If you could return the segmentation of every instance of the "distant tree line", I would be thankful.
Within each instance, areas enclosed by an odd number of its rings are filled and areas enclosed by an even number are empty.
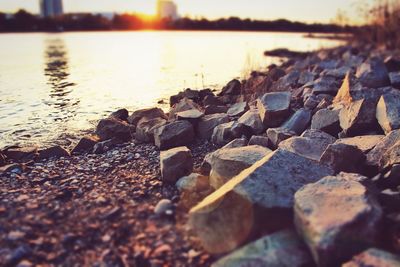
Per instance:
[[[108,30],[139,30],[143,29],[166,30],[227,30],[250,31],[275,31],[298,32],[325,33],[352,32],[353,27],[345,25],[340,26],[336,24],[309,24],[298,22],[294,22],[282,19],[271,21],[267,21],[244,19],[233,17],[226,19],[213,20],[184,18],[174,21],[166,19],[164,20],[149,20],[136,15],[128,14],[115,15],[112,20],[100,15],[90,14],[67,14],[61,17],[55,18],[41,18],[29,13],[24,10],[20,10],[11,16],[4,13],[0,13],[0,32],[24,32],[47,31],[85,31]]]

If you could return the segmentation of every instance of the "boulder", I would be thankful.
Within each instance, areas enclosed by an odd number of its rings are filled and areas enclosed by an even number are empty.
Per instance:
[[[378,123],[376,117],[376,106],[377,102],[372,100],[362,99],[353,102],[341,109],[339,115],[340,125],[344,132],[348,136],[352,136],[365,134],[367,132],[372,131],[378,129]]]
[[[342,265],[342,267],[395,267],[400,266],[400,256],[375,248],[371,248],[355,256],[348,262]]]
[[[219,95],[219,96],[232,95],[238,95],[241,93],[241,89],[242,85],[241,86],[241,82],[235,79],[231,81],[224,87]]]
[[[170,108],[168,119],[171,120],[171,121],[176,119],[176,114],[180,112],[191,110],[192,110],[200,112],[201,108],[200,106],[190,99],[186,98],[184,98],[179,101],[179,102],[172,106],[171,110]]]
[[[7,158],[16,161],[27,161],[35,159],[38,155],[38,147],[34,146],[30,147],[22,147],[15,146],[17,147],[11,147],[4,150],[3,153]]]
[[[171,96],[170,99],[170,105],[171,107],[178,103],[184,98],[190,99],[191,100],[197,103],[200,101],[202,95],[203,96],[212,93],[211,91],[202,91],[202,92],[188,88],[189,89],[183,90],[185,91],[180,92],[176,95]]]
[[[357,70],[356,76],[360,81],[363,86],[371,88],[376,88],[388,86],[390,85],[390,81],[387,69],[383,61],[378,58],[373,58],[360,65]]]
[[[62,147],[57,145],[58,146],[53,146],[39,151],[39,159],[57,158],[62,157],[70,157],[70,153],[66,149]]]
[[[348,145],[339,143],[335,143],[328,146],[322,155],[320,159],[320,163],[325,164],[329,166],[334,169],[336,173],[343,171],[350,172],[355,172],[360,171],[360,169],[365,160],[365,156],[363,152],[355,146]]]
[[[335,144],[344,144],[354,146],[356,147],[364,153],[367,153],[375,147],[378,143],[382,141],[382,139],[386,136],[382,135],[367,135],[363,136],[357,136],[355,137],[338,139]]]
[[[323,76],[313,82],[313,89],[312,93],[315,95],[322,94],[329,94],[335,96],[339,90],[340,86],[335,78],[331,76]]]
[[[245,169],[246,169],[272,152],[270,149],[264,147],[258,146],[244,146],[246,147],[230,148],[226,148],[220,149],[214,152],[211,157],[210,162],[211,167],[210,180],[210,185],[214,188],[218,188],[225,184],[225,183]]]
[[[298,231],[309,247],[312,253],[314,259],[318,266],[338,266],[353,255],[365,249],[374,244],[378,235],[378,226],[382,217],[382,210],[374,196],[363,184],[367,178],[356,174],[340,173],[339,175],[326,177],[315,183],[306,185],[295,194],[295,223]]]
[[[192,173],[193,167],[193,161],[191,151],[186,147],[179,147],[160,152],[160,160],[162,179],[164,183],[175,184],[179,179]]]
[[[171,148],[176,147],[182,146],[190,144],[194,141],[195,136],[194,129],[191,123],[187,121],[176,121],[160,127],[154,131],[154,140],[155,144],[159,149],[163,150]]]
[[[336,137],[341,130],[340,124],[339,117],[340,110],[321,109],[312,117],[311,128],[311,129],[320,130]]]
[[[113,118],[124,121],[128,121],[127,120],[129,116],[129,113],[127,109],[120,109],[116,111],[111,114],[110,114],[109,118]]]
[[[367,165],[373,167],[380,167],[382,159],[386,152],[399,141],[400,141],[400,130],[396,130],[391,132],[379,142],[376,145],[369,153],[368,151],[366,162]]]
[[[203,100],[203,106],[223,106],[223,103],[219,100],[218,99],[218,98],[213,95],[208,95],[210,96],[206,96]]]
[[[387,134],[392,131],[400,128],[400,92],[396,92],[394,93],[389,93],[382,96],[381,97],[377,105],[376,112],[376,117],[381,127],[384,131]]]
[[[221,124],[230,122],[229,121],[229,116],[225,114],[214,114],[210,115],[207,115],[201,118],[198,123],[197,128],[197,134],[199,138],[204,139],[210,139],[213,133],[215,127],[216,127]]]
[[[99,137],[90,135],[89,135],[82,137],[74,148],[72,149],[71,154],[80,153],[82,153],[92,151],[93,147],[99,142]]]
[[[232,122],[224,123],[219,125],[214,128],[213,133],[211,138],[211,142],[216,145],[221,146],[225,145],[234,139],[233,135],[231,130],[235,122],[233,120]]]
[[[132,139],[132,134],[135,130],[134,126],[131,125],[126,122],[113,118],[109,118],[105,119],[101,119],[96,128],[96,133],[100,138],[101,141],[103,141],[114,138],[117,138],[124,141],[128,141],[128,140]]]
[[[264,158],[232,179],[223,186],[207,197],[189,212],[189,224],[200,239],[204,248],[211,253],[218,254],[231,251],[262,232],[269,232],[285,228],[292,223],[292,212],[294,201],[294,193],[305,184],[314,182],[328,175],[332,175],[333,171],[328,167],[290,152],[282,150],[277,150]]]
[[[263,123],[259,114],[258,110],[249,110],[238,119],[238,122],[243,124],[247,126],[252,129],[253,134],[260,134],[264,132],[265,131],[265,127]]]
[[[220,113],[225,113],[227,112],[229,108],[227,106],[223,105],[209,105],[205,106],[205,112],[204,110],[205,115],[208,115]]]
[[[255,266],[297,267],[312,266],[313,262],[312,258],[306,246],[303,242],[293,230],[284,230],[266,236],[243,247],[222,258],[213,264],[212,267],[248,267]]]
[[[281,142],[278,147],[281,149],[289,151],[297,154],[304,157],[314,160],[319,161],[322,155],[325,151],[329,145],[335,142],[335,138],[319,138],[297,137],[293,137],[288,139]]]
[[[259,111],[260,117],[265,127],[276,127],[281,125],[290,114],[290,106],[291,94],[288,92],[276,92],[274,93],[268,93],[263,96],[259,99],[257,99],[257,106]]]
[[[113,138],[108,140],[96,143],[93,148],[92,152],[95,154],[101,154],[106,152],[112,149],[118,145],[122,143],[122,141],[121,140],[117,138]]]
[[[142,118],[147,118],[147,120],[155,119],[156,118],[160,118],[167,119],[167,117],[163,111],[159,108],[149,108],[147,109],[143,109],[135,111],[132,115],[127,118],[129,119],[127,119],[129,123],[136,127],[139,122]]]
[[[271,147],[273,148],[277,148],[280,143],[285,140],[290,138],[291,137],[296,136],[296,133],[285,128],[280,127],[278,128],[269,128],[267,131],[267,135],[269,139]]]
[[[320,130],[310,129],[308,129],[302,133],[301,137],[304,137],[314,139],[327,139],[330,143],[334,143],[336,139],[336,138],[328,134],[327,133]]]
[[[391,86],[397,89],[400,89],[400,72],[391,72],[390,74],[389,72],[389,77],[391,82]]]
[[[204,116],[204,113],[196,109],[191,109],[193,110],[188,110],[176,113],[176,118],[179,120],[187,120],[191,122],[197,121],[199,119]]]
[[[289,131],[294,132],[299,135],[309,126],[311,119],[311,111],[303,108],[298,110],[280,127],[286,129]]]
[[[144,117],[137,125],[135,136],[135,138],[138,142],[149,143],[154,142],[154,134],[156,130],[156,129],[167,124],[167,122],[164,118],[158,117],[150,119],[146,117]]]
[[[264,147],[268,147],[269,145],[269,141],[268,137],[262,136],[257,136],[255,135],[251,137],[248,143],[248,145],[258,145]]]
[[[243,115],[249,108],[247,102],[240,102],[231,106],[227,112],[227,113],[230,117],[234,117]]]

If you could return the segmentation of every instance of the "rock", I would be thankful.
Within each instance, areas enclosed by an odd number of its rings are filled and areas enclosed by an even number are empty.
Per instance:
[[[368,166],[377,167],[381,166],[381,162],[383,157],[387,151],[399,141],[400,141],[400,130],[396,130],[391,132],[378,143],[367,155],[366,163]]]
[[[207,115],[201,118],[197,126],[197,134],[199,138],[204,139],[210,139],[213,133],[215,127],[216,127],[221,124],[230,122],[229,121],[229,119],[228,115],[224,114],[213,114],[211,115]]]
[[[0,174],[10,173],[14,173],[21,174],[24,170],[24,165],[23,165],[17,163],[13,163],[15,164],[10,164],[0,167]]]
[[[109,117],[110,118],[114,118],[118,120],[127,121],[128,117],[129,117],[129,113],[127,109],[120,109],[112,113]]]
[[[384,63],[386,67],[389,72],[400,71],[400,59],[393,56],[388,56],[390,57],[385,58]]]
[[[313,184],[309,184],[300,189],[295,195],[295,223],[298,231],[309,247],[318,266],[337,266],[342,263],[353,255],[374,244],[378,235],[378,225],[382,216],[382,210],[373,195],[362,183],[368,178],[355,174],[342,173],[337,176],[329,176]]]
[[[366,132],[375,130],[379,127],[376,118],[376,101],[361,99],[353,102],[349,105],[341,109],[339,115],[340,125],[343,130],[347,136],[352,136],[365,134]]]
[[[279,92],[275,93],[268,93],[259,99],[257,99],[257,106],[259,111],[260,117],[265,127],[275,127],[280,126],[289,115],[290,109],[290,101],[291,97],[290,93],[286,92]]]
[[[327,142],[334,143],[336,140],[336,138],[320,130],[310,129],[305,131],[304,131],[301,136],[302,137],[304,137],[314,139],[325,139],[329,141]]]
[[[306,158],[314,160],[319,161],[321,157],[329,145],[335,142],[335,138],[317,138],[297,137],[293,137],[288,139],[281,142],[278,147],[281,149],[289,151],[297,154]]]
[[[355,256],[348,262],[342,265],[342,267],[395,267],[400,266],[400,256],[375,248],[371,248]]]
[[[272,151],[267,148],[259,146],[244,146],[246,147],[232,148],[226,148],[220,149],[214,152],[211,157],[210,162],[211,167],[210,180],[210,185],[214,188],[218,188],[223,185],[233,177],[237,175],[242,171],[248,168],[272,152]]]
[[[284,128],[280,127],[278,128],[269,128],[267,131],[267,135],[270,141],[270,144],[272,148],[277,148],[280,143],[285,140],[296,135],[296,133],[292,131],[290,131]]]
[[[187,121],[176,121],[163,126],[156,129],[154,133],[154,138],[155,144],[159,149],[163,150],[175,147],[182,146],[190,144],[194,141],[195,136],[194,129],[191,123]]]
[[[307,70],[306,70],[302,72],[301,73],[298,82],[298,84],[303,85],[313,82],[316,76],[316,74]]]
[[[168,150],[160,152],[160,159],[162,179],[164,183],[168,183],[175,184],[179,179],[192,173],[193,168],[193,164],[192,155],[189,149],[185,147],[179,147]]]
[[[340,83],[339,85],[334,77],[328,76],[322,76],[313,83],[313,89],[312,93],[315,95],[321,94],[325,94],[336,95],[340,87]]]
[[[293,70],[289,72],[289,73],[282,77],[276,82],[272,85],[270,91],[275,92],[284,91],[288,91],[298,86],[298,81],[300,77],[301,73],[301,72],[297,70]]]
[[[142,118],[147,118],[147,120],[149,120],[157,118],[167,119],[167,117],[163,111],[159,108],[150,108],[146,109],[143,109],[135,111],[132,115],[127,118],[128,122],[136,127],[140,120],[144,119]]]
[[[190,175],[182,177],[177,181],[176,186],[180,192],[189,192],[191,193],[209,190],[209,177],[207,176],[195,173],[191,173]]]
[[[368,61],[363,63],[362,65],[357,68],[356,76],[360,81],[363,86],[371,88],[376,88],[388,86],[390,85],[390,80],[388,75],[388,71],[384,63],[379,58],[373,58]]]
[[[342,102],[349,103],[354,100],[354,95],[353,90],[355,90],[355,78],[350,71],[346,76],[337,94],[334,99],[333,103],[338,103]]]
[[[382,141],[382,139],[386,136],[382,135],[367,135],[363,136],[359,136],[350,138],[346,138],[338,139],[335,144],[344,144],[354,146],[356,147],[364,153],[367,153],[375,147],[378,143]]]
[[[233,120],[232,122],[224,123],[219,125],[214,128],[213,133],[211,138],[211,142],[216,145],[222,146],[225,145],[234,139],[234,137],[231,130],[235,122]]]
[[[336,137],[341,130],[340,124],[339,117],[340,110],[321,109],[312,117],[311,128],[312,129],[320,130]]]
[[[163,119],[165,118],[158,117],[150,119],[146,117],[142,118],[137,125],[135,136],[135,139],[139,142],[146,143],[150,143],[154,142],[154,134],[157,129],[167,124],[167,120]]]
[[[264,147],[268,147],[269,145],[269,141],[268,137],[262,136],[255,136],[255,135],[251,137],[248,143],[249,147],[251,145],[256,145]]]
[[[203,100],[203,106],[223,106],[223,103],[222,102],[218,100],[218,98],[213,95],[208,95],[210,96],[206,96]],[[226,111],[225,112],[221,112],[221,113],[225,113]]]
[[[192,121],[196,121],[205,115],[204,114],[204,113],[196,109],[191,109],[193,110],[188,110],[176,113],[176,116],[178,120],[185,120]]]
[[[229,108],[227,106],[221,105],[209,105],[205,106],[205,112],[204,110],[205,115],[208,115],[220,113],[225,113],[227,112]]]
[[[117,138],[113,138],[105,141],[99,142],[93,147],[93,153],[96,154],[101,154],[106,152],[117,146],[117,145],[122,143],[122,141],[121,140]]]
[[[348,172],[358,172],[365,160],[365,156],[361,150],[354,146],[339,143],[335,143],[328,146],[322,155],[319,162],[327,165],[334,169],[336,173],[343,171]]]
[[[101,141],[103,141],[114,138],[117,138],[123,141],[127,141],[131,139],[132,139],[132,133],[134,132],[135,128],[131,125],[123,121],[115,119],[116,118],[109,118],[105,119],[101,119],[96,128],[96,133],[100,138]]]
[[[30,147],[22,147],[24,148],[18,147],[11,147],[4,150],[3,153],[7,158],[12,160],[19,161],[27,161],[35,159],[38,155],[38,147],[34,146]]]
[[[69,152],[67,150],[60,146],[54,146],[39,151],[39,159],[57,158],[60,157],[69,157],[71,156]]]
[[[253,134],[260,134],[264,132],[265,131],[265,127],[263,123],[259,114],[258,110],[249,110],[238,119],[238,123],[241,123],[247,126],[252,129]]]
[[[294,193],[305,184],[314,182],[333,173],[331,169],[316,162],[283,150],[277,150],[256,163],[251,167],[244,171],[206,198],[189,212],[189,224],[199,237],[204,248],[211,253],[216,254],[228,252],[240,246],[253,237],[258,235],[260,231],[267,232],[283,229],[292,223],[292,210],[294,202]]]
[[[82,153],[92,151],[93,147],[99,142],[99,137],[95,136],[88,135],[83,137],[82,137],[76,146],[72,149],[71,154],[80,153]]]
[[[211,91],[202,91],[200,94],[200,91],[194,90],[188,88],[184,91],[170,97],[170,105],[171,107],[178,103],[184,98],[190,99],[191,100],[197,103],[200,101],[201,95],[212,93]]]
[[[235,79],[231,81],[224,87],[219,95],[219,96],[232,95],[238,95],[241,93],[241,89],[242,85],[241,86],[241,82]]]
[[[201,107],[193,101],[187,98],[184,98],[182,99],[170,109],[169,114],[169,120],[175,120],[176,118],[176,114],[180,112],[191,110],[193,110],[200,113]]]
[[[299,135],[309,126],[311,119],[311,111],[303,108],[298,110],[290,117],[290,119],[285,122],[281,127],[286,129],[291,132],[294,132]]]
[[[397,89],[400,89],[400,72],[393,72],[389,73],[390,83],[391,81],[391,86]]]
[[[6,163],[6,156],[1,153],[1,150],[0,153],[0,167],[5,165]]]
[[[162,215],[172,215],[173,213],[173,209],[174,207],[172,202],[168,199],[161,199],[157,204],[154,209],[154,213],[157,215],[161,216]]]
[[[395,92],[397,93],[392,93],[383,95],[380,99],[377,105],[376,112],[376,117],[381,127],[384,131],[387,134],[392,131],[400,128],[400,92]]]
[[[396,164],[399,164],[400,162],[400,141],[398,141],[385,152],[382,156],[380,160],[380,168],[383,169],[387,169],[391,167]]]
[[[284,230],[266,236],[239,249],[215,262],[211,267],[233,267],[270,266],[295,267],[312,266],[313,262],[312,258],[306,246],[303,242],[293,230]]]
[[[230,117],[234,117],[243,115],[249,108],[247,102],[240,102],[231,106],[227,112],[227,113]]]

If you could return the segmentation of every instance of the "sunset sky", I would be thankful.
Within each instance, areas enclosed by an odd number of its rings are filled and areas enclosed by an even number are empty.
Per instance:
[[[282,18],[293,20],[309,22],[329,22],[336,14],[339,8],[343,10],[356,21],[358,21],[355,3],[365,2],[366,4],[373,0],[268,0],[176,0],[180,15],[187,15],[191,17],[206,17],[211,19],[232,16],[236,16],[244,18],[261,19],[268,20]],[[155,14],[155,4],[156,0],[64,0],[65,12],[134,12],[150,14]],[[23,8],[34,13],[38,13],[39,7],[38,0],[0,0],[0,11],[12,12],[20,8]]]

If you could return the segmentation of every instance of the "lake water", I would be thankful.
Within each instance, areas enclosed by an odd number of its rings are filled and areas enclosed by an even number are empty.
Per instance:
[[[307,51],[339,45],[339,41],[305,38],[302,34],[290,33],[240,32],[87,32],[47,34],[43,33],[27,34],[0,34],[0,147],[12,144],[50,144],[56,140],[65,139],[83,130],[92,128],[98,119],[123,106],[131,111],[140,108],[155,106],[160,99],[168,100],[169,96],[185,88],[199,89],[204,88],[219,89],[233,78],[238,78],[247,75],[251,69],[262,69],[272,63],[277,63],[277,59],[263,57],[263,51],[283,47],[299,51]]]

